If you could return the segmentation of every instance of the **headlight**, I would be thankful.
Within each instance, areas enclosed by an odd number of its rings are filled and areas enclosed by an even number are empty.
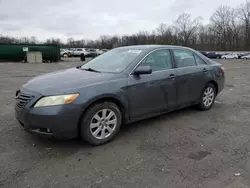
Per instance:
[[[35,105],[34,107],[52,106],[57,105],[68,104],[75,100],[78,96],[80,94],[71,94],[67,95],[63,95],[51,96],[41,98]]]

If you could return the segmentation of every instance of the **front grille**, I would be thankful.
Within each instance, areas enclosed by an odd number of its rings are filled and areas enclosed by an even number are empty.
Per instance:
[[[19,92],[21,93],[17,96],[16,101],[16,105],[18,108],[22,108],[26,106],[34,97],[34,96],[27,94],[26,94],[22,92]]]

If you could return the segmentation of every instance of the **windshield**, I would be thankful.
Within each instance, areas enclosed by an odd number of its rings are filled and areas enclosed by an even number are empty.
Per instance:
[[[140,55],[142,51],[140,50],[133,50],[126,48],[118,48],[109,51],[93,59],[87,63],[81,66],[82,69],[89,69],[89,68],[102,72],[109,72],[116,73],[121,72],[130,64]]]

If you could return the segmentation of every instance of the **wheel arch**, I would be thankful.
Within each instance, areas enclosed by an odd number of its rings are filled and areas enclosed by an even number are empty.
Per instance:
[[[212,84],[215,86],[216,92],[216,96],[218,93],[218,88],[219,90],[218,85],[218,83],[216,81],[212,80],[211,79],[208,83],[207,81],[207,84],[211,83]]]
[[[88,109],[95,104],[101,103],[104,102],[111,102],[117,105],[117,106],[121,112],[122,116],[122,123],[126,123],[129,122],[128,109],[128,108],[126,103],[122,101],[123,100],[114,95],[102,95],[104,96],[100,96],[91,100],[86,104],[84,109],[78,121],[78,133],[80,133],[80,129],[82,121],[82,119]]]

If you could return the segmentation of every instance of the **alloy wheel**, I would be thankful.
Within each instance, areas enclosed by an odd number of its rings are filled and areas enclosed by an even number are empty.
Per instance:
[[[215,90],[211,87],[207,87],[204,92],[203,97],[203,104],[207,107],[209,107],[213,102],[215,96],[214,91]]]
[[[93,136],[97,139],[105,139],[112,135],[112,134],[115,130],[118,122],[117,116],[116,116],[115,112],[110,109],[103,109],[99,111],[92,117],[90,124],[90,131],[92,135]]]

